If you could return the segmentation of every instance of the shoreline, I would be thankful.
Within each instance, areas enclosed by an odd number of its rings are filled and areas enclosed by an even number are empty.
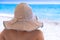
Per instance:
[[[5,14],[1,13],[0,16],[1,17],[9,17],[11,18],[15,15],[11,14]]]
[[[52,20],[46,19],[42,19],[41,21],[49,23],[60,23],[60,20]],[[0,17],[2,17],[13,18],[15,16],[12,14],[8,14],[0,13]]]

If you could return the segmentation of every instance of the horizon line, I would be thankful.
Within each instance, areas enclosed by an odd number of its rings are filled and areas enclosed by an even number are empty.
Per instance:
[[[17,4],[22,3],[33,4],[60,4],[60,2],[0,2],[0,4]]]

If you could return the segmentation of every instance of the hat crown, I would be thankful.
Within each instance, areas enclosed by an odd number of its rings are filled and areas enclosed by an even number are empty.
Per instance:
[[[33,15],[32,10],[29,5],[26,4],[26,3],[22,3],[18,5],[17,6],[15,10],[14,17],[12,20],[3,22],[6,29],[11,29],[24,31],[31,31],[35,30],[40,26],[42,25],[37,19],[35,15]]]
[[[33,15],[32,10],[29,5],[25,3],[21,3],[20,5],[19,3],[15,10],[15,14],[14,17],[16,18],[18,18],[25,19],[23,18],[28,19],[32,18]]]

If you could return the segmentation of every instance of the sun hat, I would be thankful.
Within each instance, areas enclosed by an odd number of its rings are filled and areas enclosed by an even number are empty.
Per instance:
[[[3,23],[6,29],[11,29],[24,31],[30,31],[38,29],[37,28],[42,26],[42,22],[38,21],[37,16],[34,15],[31,8],[28,4],[24,3],[21,3],[16,6],[13,19],[12,19],[8,21],[3,21]]]

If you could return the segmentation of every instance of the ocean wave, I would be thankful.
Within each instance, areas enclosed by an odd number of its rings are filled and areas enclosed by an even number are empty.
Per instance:
[[[9,14],[8,14],[0,13],[0,17],[9,17],[11,18],[15,15]]]

